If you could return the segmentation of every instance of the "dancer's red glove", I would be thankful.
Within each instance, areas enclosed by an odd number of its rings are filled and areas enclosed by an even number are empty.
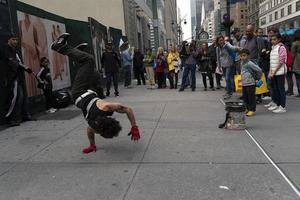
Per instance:
[[[136,141],[140,139],[140,134],[139,130],[137,126],[135,126],[131,128],[131,130],[128,135],[130,136],[131,134],[131,140]]]
[[[82,151],[85,155],[86,154],[93,152],[96,152],[96,146],[92,144],[88,147],[83,149]]]

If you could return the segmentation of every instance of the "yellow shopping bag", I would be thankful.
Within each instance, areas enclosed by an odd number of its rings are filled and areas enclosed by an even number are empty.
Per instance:
[[[235,92],[240,93],[242,93],[242,84],[241,75],[235,75],[234,78],[235,88]]]
[[[268,87],[267,89],[267,84],[265,75],[263,73],[261,79],[262,80],[262,84],[261,87],[256,87],[256,94],[258,95],[259,94],[263,94],[269,92]]]
[[[257,95],[267,93],[268,91],[267,85],[266,78],[264,74],[263,73],[261,79],[263,83],[262,83],[261,87],[256,87],[256,93]],[[235,75],[234,79],[235,87],[235,91],[238,93],[242,93],[242,84],[241,75]]]

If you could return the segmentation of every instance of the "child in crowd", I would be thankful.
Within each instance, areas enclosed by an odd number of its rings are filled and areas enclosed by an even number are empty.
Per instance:
[[[274,112],[272,113],[285,113],[286,111],[286,102],[285,81],[285,75],[287,72],[287,51],[285,47],[282,43],[281,40],[282,38],[280,34],[276,34],[271,37],[272,49],[270,55],[270,71],[268,76],[271,81],[272,93],[272,103],[271,101],[268,105],[264,106],[269,108],[267,109]]]
[[[241,75],[243,91],[243,99],[246,106],[246,116],[250,117],[254,115],[256,110],[256,97],[255,93],[256,87],[256,77],[261,77],[262,73],[262,71],[259,67],[259,66],[255,64],[251,61],[249,59],[250,52],[246,49],[242,49],[240,52],[241,66]]]
[[[57,109],[53,108],[54,106],[54,99],[52,91],[53,88],[52,79],[50,72],[49,66],[49,62],[48,58],[44,57],[42,57],[40,61],[41,65],[40,63],[41,68],[38,74],[37,73],[38,84],[38,88],[42,89],[45,97],[46,99],[46,105],[47,113],[53,113],[57,111]]]

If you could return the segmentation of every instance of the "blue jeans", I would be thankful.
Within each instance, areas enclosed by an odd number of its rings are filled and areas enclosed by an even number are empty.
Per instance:
[[[223,68],[223,75],[225,76],[226,84],[226,88],[227,94],[232,94],[234,89],[234,74],[235,70],[234,66],[229,67]]]
[[[298,91],[298,95],[300,95],[300,74],[295,73],[296,81]]]
[[[191,88],[194,89],[196,88],[196,64],[186,64],[185,68],[184,69],[182,80],[181,87],[181,89],[184,89],[187,83],[188,77],[189,79],[188,75],[189,77],[189,72],[191,72]]]
[[[277,75],[273,77],[272,81],[273,91],[272,98],[273,102],[277,104],[277,106],[282,106],[284,109],[286,105],[286,100],[285,83],[285,75]]]
[[[126,86],[130,86],[131,84],[131,66],[129,65],[125,66],[124,67],[124,84],[125,88]]]

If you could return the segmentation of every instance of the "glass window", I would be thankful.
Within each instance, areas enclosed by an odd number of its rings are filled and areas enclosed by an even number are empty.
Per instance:
[[[272,22],[272,14],[270,14],[269,17],[269,22]]]
[[[244,17],[243,13],[241,16],[241,19],[245,18]]]
[[[297,1],[296,4],[296,11],[300,11],[300,1]]]
[[[282,8],[281,11],[281,17],[284,17],[284,8]]]
[[[275,19],[273,20],[277,20],[278,18],[278,12],[276,10],[274,17]]]
[[[262,26],[266,24],[266,17],[265,17],[261,19],[261,26]]]
[[[292,12],[292,5],[289,5],[288,8],[288,14],[289,16]]]

